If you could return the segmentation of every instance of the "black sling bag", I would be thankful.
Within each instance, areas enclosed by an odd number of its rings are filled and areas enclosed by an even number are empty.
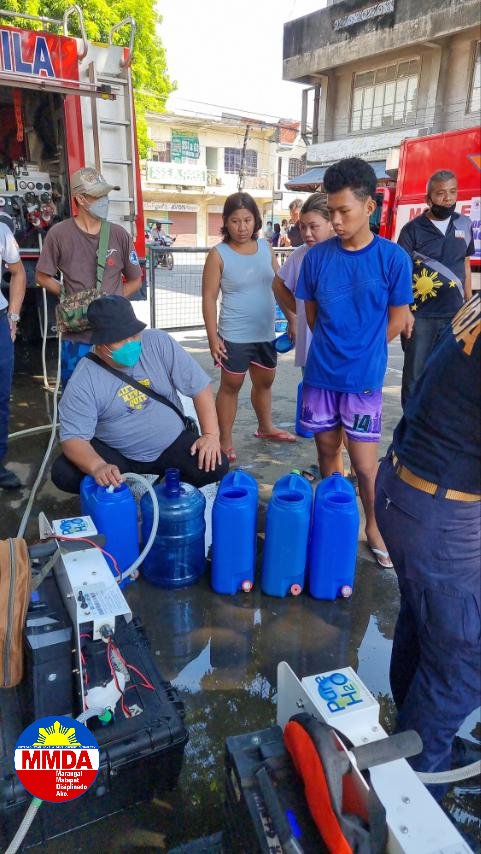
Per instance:
[[[95,354],[89,353],[84,357],[89,359],[139,391],[173,410],[177,414],[184,424],[184,429],[192,433],[193,441],[200,436],[197,424],[194,418],[187,416],[172,402],[167,398],[159,394],[149,387],[142,384],[128,375],[117,369],[107,364],[99,357]]]

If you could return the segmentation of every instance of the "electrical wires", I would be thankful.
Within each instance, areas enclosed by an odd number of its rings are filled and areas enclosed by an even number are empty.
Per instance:
[[[116,559],[112,554],[104,549],[92,540],[85,537],[74,537],[57,535],[55,534],[45,539],[52,539],[69,542],[84,542],[99,550],[103,555],[111,560],[118,577],[116,579],[117,583],[121,583],[122,579],[122,575]]]

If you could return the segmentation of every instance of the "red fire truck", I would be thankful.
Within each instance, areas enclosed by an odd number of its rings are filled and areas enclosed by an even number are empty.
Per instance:
[[[449,169],[456,174],[458,181],[458,195],[457,210],[472,219],[476,246],[471,262],[474,277],[473,286],[480,288],[481,253],[480,238],[479,203],[481,195],[481,128],[476,127],[424,137],[407,139],[401,144],[397,177],[395,184],[378,187],[378,204],[380,208],[379,235],[396,240],[404,224],[420,214],[425,208],[426,182],[430,175],[441,169]]]
[[[72,6],[65,13],[62,21],[0,10],[0,20],[22,19],[42,28],[33,30],[0,25],[0,218],[13,228],[27,272],[28,288],[22,319],[22,332],[28,337],[37,327],[37,306],[39,294],[35,288],[34,271],[45,234],[51,225],[72,215],[73,211],[68,179],[73,172],[85,165],[94,165],[101,170],[108,182],[121,187],[119,192],[112,192],[109,219],[120,224],[132,234],[139,258],[145,260],[145,242],[139,160],[136,139],[131,67],[135,35],[135,21],[128,17],[112,28],[107,45],[91,44],[86,37],[83,17],[79,6]],[[115,32],[124,27],[131,28],[128,48],[112,44]],[[68,35],[73,16],[77,16],[81,37],[75,38]],[[49,28],[62,29],[62,35],[44,31],[47,24]]]

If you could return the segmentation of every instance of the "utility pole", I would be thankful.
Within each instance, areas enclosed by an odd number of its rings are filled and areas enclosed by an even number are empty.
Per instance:
[[[246,126],[243,144],[241,152],[241,158],[238,175],[238,191],[241,192],[244,187],[244,181],[246,173],[246,152],[250,129],[250,125],[248,123]]]

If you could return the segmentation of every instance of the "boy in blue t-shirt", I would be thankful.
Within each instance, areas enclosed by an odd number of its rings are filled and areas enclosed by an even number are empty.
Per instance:
[[[408,254],[394,243],[373,234],[370,229],[369,218],[376,208],[376,177],[371,165],[358,158],[347,158],[328,168],[323,179],[331,220],[336,236],[312,248],[305,256],[296,288],[296,297],[305,300],[307,321],[313,333],[304,376],[302,426],[315,433],[321,475],[327,476],[336,471],[343,471],[342,452],[343,428],[346,434],[349,456],[358,479],[360,497],[365,511],[367,542],[381,566],[393,566],[376,523],[374,512],[374,486],[377,469],[378,444],[381,431],[382,387],[387,364],[387,343],[402,331],[409,335],[409,305],[412,301],[412,265]]]

